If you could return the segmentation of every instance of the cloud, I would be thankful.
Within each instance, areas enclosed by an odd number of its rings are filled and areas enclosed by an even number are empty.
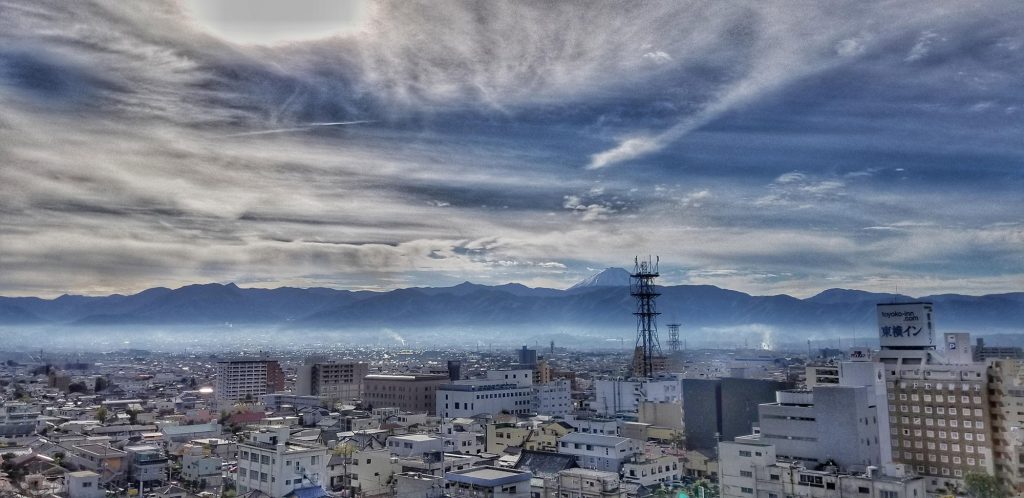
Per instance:
[[[939,35],[931,31],[924,31],[917,39],[917,40],[904,59],[907,62],[914,62],[922,59],[928,55],[931,50],[933,45],[936,41],[940,40]]]
[[[754,292],[803,291],[842,283],[876,285],[884,275],[918,276],[922,287],[1014,288],[1024,271],[1013,257],[1018,227],[998,225],[1020,219],[1020,122],[1003,110],[1019,108],[1023,61],[1015,2],[995,2],[982,11],[948,1],[924,10],[920,2],[891,2],[880,8],[705,2],[502,4],[397,1],[374,3],[359,28],[316,39],[252,45],[230,39],[174,2],[52,1],[5,3],[0,34],[0,174],[0,293],[125,292],[151,286],[227,280],[382,289],[473,280],[566,286],[591,267],[623,266],[638,252],[654,254],[707,280]],[[642,160],[643,168],[612,167]],[[921,42],[920,58],[906,61]],[[358,126],[314,126],[365,121]]]

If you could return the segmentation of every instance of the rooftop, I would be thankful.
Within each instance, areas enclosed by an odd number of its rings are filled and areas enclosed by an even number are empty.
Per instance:
[[[449,472],[445,474],[445,479],[449,481],[486,486],[496,486],[523,481],[529,481],[533,475],[528,471],[522,471],[488,466],[468,469],[459,471]]]

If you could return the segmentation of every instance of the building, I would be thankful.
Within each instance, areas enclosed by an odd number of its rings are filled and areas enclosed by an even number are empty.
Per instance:
[[[574,405],[571,395],[571,384],[569,380],[565,379],[560,379],[543,384],[534,386],[534,404],[537,414],[553,416],[564,416],[570,414],[573,410]]]
[[[775,402],[775,392],[793,388],[793,383],[770,380],[730,378],[718,379],[682,379],[683,416],[684,424],[686,430],[686,449],[715,449],[719,440],[728,440],[753,433],[753,424],[758,421],[758,405]]]
[[[87,470],[71,472],[65,472],[65,482],[68,494],[68,498],[103,498],[105,495],[105,490],[100,487],[100,475],[94,472]]]
[[[553,486],[545,486],[544,498],[626,498],[626,490],[621,484],[617,473],[583,468],[575,468],[559,471]]]
[[[221,487],[223,480],[222,465],[225,461],[210,449],[199,444],[188,444],[182,447],[181,470],[181,479],[187,482],[197,483],[201,489]]]
[[[307,408],[315,408],[325,406],[325,400],[318,396],[303,395],[285,392],[265,394],[259,398],[260,403],[264,405],[267,409],[274,411],[280,411],[286,406],[298,411]]]
[[[436,374],[411,374],[403,375],[369,374],[364,379],[364,404],[370,408],[387,407],[397,407],[403,412],[436,414],[436,391],[439,386],[449,383],[448,375]]]
[[[950,487],[963,487],[963,476],[972,472],[995,474],[991,436],[988,370],[985,364],[973,362],[968,333],[945,333],[936,339],[932,323],[932,307],[930,303],[878,304],[880,349],[873,360],[880,365],[886,393],[887,423],[880,431],[882,439],[888,434],[891,443],[882,447],[891,451],[891,460],[926,478],[928,492],[940,492]]]
[[[577,433],[570,433],[558,439],[558,452],[575,456],[579,466],[585,468],[613,472],[619,472],[625,462],[630,461],[638,454],[643,452],[642,442],[624,437]]]
[[[591,406],[598,414],[610,416],[621,414],[637,414],[639,405],[644,401],[659,402],[677,402],[681,400],[682,394],[681,385],[678,379],[670,377],[663,377],[655,379],[599,379],[594,382],[595,399]]]
[[[391,454],[402,458],[419,457],[429,453],[441,453],[444,449],[444,441],[440,437],[424,434],[406,434],[408,435],[394,436],[387,439],[387,447]]]
[[[532,369],[538,362],[537,350],[529,349],[525,345],[518,352],[518,363],[523,366],[528,367]]]
[[[237,359],[218,362],[216,368],[215,395],[218,401],[256,401],[263,395],[284,390],[284,374],[277,360],[273,360],[262,358]]]
[[[644,352],[643,348],[639,346],[635,348],[633,357],[630,365],[630,369],[633,375],[637,377],[643,377],[643,372]],[[656,354],[651,357],[652,369],[654,374],[661,374],[668,371],[668,359],[665,355]]]
[[[977,362],[982,362],[989,359],[1024,359],[1024,349],[1019,347],[1001,346],[985,346],[983,338],[977,338],[975,347],[973,350],[973,359]]]
[[[126,453],[128,465],[128,478],[131,483],[145,483],[162,482],[168,480],[169,474],[169,459],[160,447],[152,445],[135,445],[123,447]]]
[[[66,462],[83,470],[93,471],[99,475],[100,482],[104,484],[111,482],[120,482],[127,477],[126,453],[105,444],[93,443],[82,444],[69,446],[65,458]]]
[[[311,443],[291,439],[289,428],[282,426],[270,426],[249,433],[246,440],[238,444],[237,490],[239,495],[252,491],[259,491],[275,498],[283,498],[294,490],[318,486],[322,487],[327,480],[328,451],[326,447]]]
[[[646,458],[641,461],[624,463],[622,469],[623,481],[650,487],[655,487],[661,484],[680,480],[682,476],[682,470],[677,457],[670,455],[663,455],[656,457]]]
[[[333,455],[329,462],[329,470],[331,488],[335,490],[349,490],[356,493],[360,496],[378,496],[387,494],[389,490],[388,484],[391,480],[397,466],[392,463],[392,458],[388,449],[354,451],[349,455]]]
[[[991,408],[991,423],[993,454],[995,465],[995,474],[1002,482],[1007,490],[1016,495],[1024,494],[1024,466],[1017,464],[1024,461],[1024,361],[1009,359],[1000,359],[989,362],[989,388]]]
[[[811,390],[786,390],[776,392],[776,402],[759,405],[760,439],[774,445],[779,460],[799,461],[810,469],[827,462],[844,471],[855,471],[864,472],[867,467],[881,465],[880,442],[875,398],[869,386],[819,385]]]
[[[323,362],[309,357],[297,370],[295,389],[296,394],[310,396],[317,396],[330,401],[338,401],[349,402],[362,398],[364,378],[370,372],[367,363],[353,362]]]
[[[446,488],[450,497],[495,498],[530,498],[532,472],[486,466],[445,473]]]
[[[805,368],[805,384],[807,388],[812,388],[819,385],[832,385],[839,384],[839,369],[838,365],[812,365]]]
[[[532,374],[529,370],[506,375],[524,375],[524,378],[473,380],[458,381],[458,383],[442,385],[437,388],[436,413],[443,418],[470,418],[476,415],[505,413],[512,414],[526,414],[535,413],[534,398],[534,390],[532,386]]]
[[[720,493],[723,498],[781,498],[788,497],[827,498],[861,497],[866,498],[926,498],[924,478],[913,476],[887,476],[880,473],[876,467],[870,467],[864,474],[845,474],[830,470],[811,470],[798,463],[781,461],[776,458],[773,445],[758,440],[756,436],[747,436],[719,444],[720,466]]]

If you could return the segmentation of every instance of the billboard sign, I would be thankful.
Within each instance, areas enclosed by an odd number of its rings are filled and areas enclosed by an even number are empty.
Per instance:
[[[901,303],[899,304],[877,304],[879,340],[882,347],[913,347],[934,346],[934,330],[932,322],[932,303]]]

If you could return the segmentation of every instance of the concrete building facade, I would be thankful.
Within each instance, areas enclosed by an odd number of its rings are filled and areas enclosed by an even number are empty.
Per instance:
[[[364,392],[363,399],[365,404],[373,408],[396,407],[404,412],[436,414],[436,389],[442,385],[449,383],[448,375],[438,374],[409,374],[405,375],[371,374],[364,377]]]

